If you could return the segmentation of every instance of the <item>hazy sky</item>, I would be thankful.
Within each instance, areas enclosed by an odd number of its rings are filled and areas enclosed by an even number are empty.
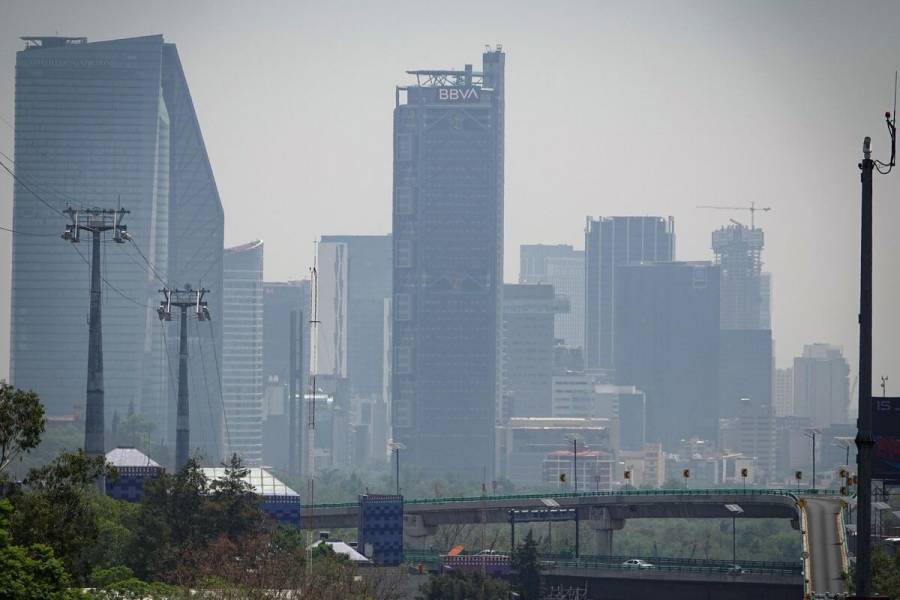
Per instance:
[[[266,279],[279,280],[304,276],[311,261],[314,241],[321,234],[385,233],[391,228],[391,132],[395,85],[408,82],[405,69],[479,66],[483,45],[501,43],[507,53],[505,280],[516,281],[520,243],[569,243],[582,248],[585,215],[675,215],[679,259],[711,259],[710,232],[730,219],[750,220],[747,214],[695,209],[698,204],[757,204],[774,210],[757,218],[766,235],[764,262],[773,275],[773,319],[777,365],[784,366],[809,342],[841,343],[855,373],[857,356],[859,177],[857,168],[863,136],[872,135],[877,156],[886,158],[888,145],[882,115],[892,104],[894,70],[900,65],[900,2],[529,2],[524,0],[347,2],[200,2],[15,2],[0,0],[0,151],[12,154],[14,104],[14,65],[21,35],[78,35],[92,41],[159,33],[178,45],[225,209],[227,245],[264,238]],[[890,374],[889,392],[900,390],[900,235],[900,172],[876,179],[875,379]],[[0,377],[7,376],[10,233],[0,233]],[[0,225],[10,225],[12,184],[9,177],[0,172]]]

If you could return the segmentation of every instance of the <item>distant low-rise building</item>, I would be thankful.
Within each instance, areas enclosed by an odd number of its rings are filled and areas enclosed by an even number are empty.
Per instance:
[[[610,421],[605,419],[563,418],[513,418],[497,427],[497,472],[519,486],[539,484],[543,481],[543,463],[547,456],[558,450],[571,450],[573,438],[578,440],[578,449],[611,451],[610,436]]]
[[[577,450],[577,460],[575,460],[576,454],[573,450],[558,450],[548,454],[543,462],[542,479],[544,483],[554,484],[560,488],[569,491],[611,491],[614,479],[614,472],[615,462],[610,453],[599,450]],[[575,475],[577,462],[577,476]]]

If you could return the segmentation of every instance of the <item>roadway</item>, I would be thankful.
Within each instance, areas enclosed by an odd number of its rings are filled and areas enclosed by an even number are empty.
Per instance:
[[[844,569],[842,553],[843,547],[839,531],[841,526],[839,514],[841,509],[838,499],[805,497],[805,504],[809,551],[809,572],[807,576],[810,581],[811,591],[817,594],[826,593],[843,593],[847,592],[846,581],[840,576]]]

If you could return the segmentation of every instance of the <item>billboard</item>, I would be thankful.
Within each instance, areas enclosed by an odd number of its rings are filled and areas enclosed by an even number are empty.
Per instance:
[[[872,478],[893,481],[900,481],[900,397],[873,397],[873,435],[874,439],[873,460],[873,471]]]

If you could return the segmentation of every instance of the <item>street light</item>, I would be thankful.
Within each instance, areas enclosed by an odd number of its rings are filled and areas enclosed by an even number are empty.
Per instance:
[[[395,456],[396,490],[396,495],[399,496],[401,491],[400,486],[400,475],[399,452],[401,450],[405,450],[408,448],[400,442],[392,441],[389,445]]]
[[[832,445],[839,447],[844,448],[846,453],[845,460],[845,466],[849,467],[849,458],[850,448],[854,443],[854,438],[852,437],[839,436],[834,438],[834,441]]]
[[[812,472],[811,489],[816,488],[816,436],[821,433],[821,429],[815,428],[807,428],[804,433],[804,435],[812,440]]]
[[[742,507],[736,504],[725,504],[725,508],[731,513],[733,522],[733,556],[732,567],[736,568],[737,565],[736,560],[736,517],[744,512]]]

